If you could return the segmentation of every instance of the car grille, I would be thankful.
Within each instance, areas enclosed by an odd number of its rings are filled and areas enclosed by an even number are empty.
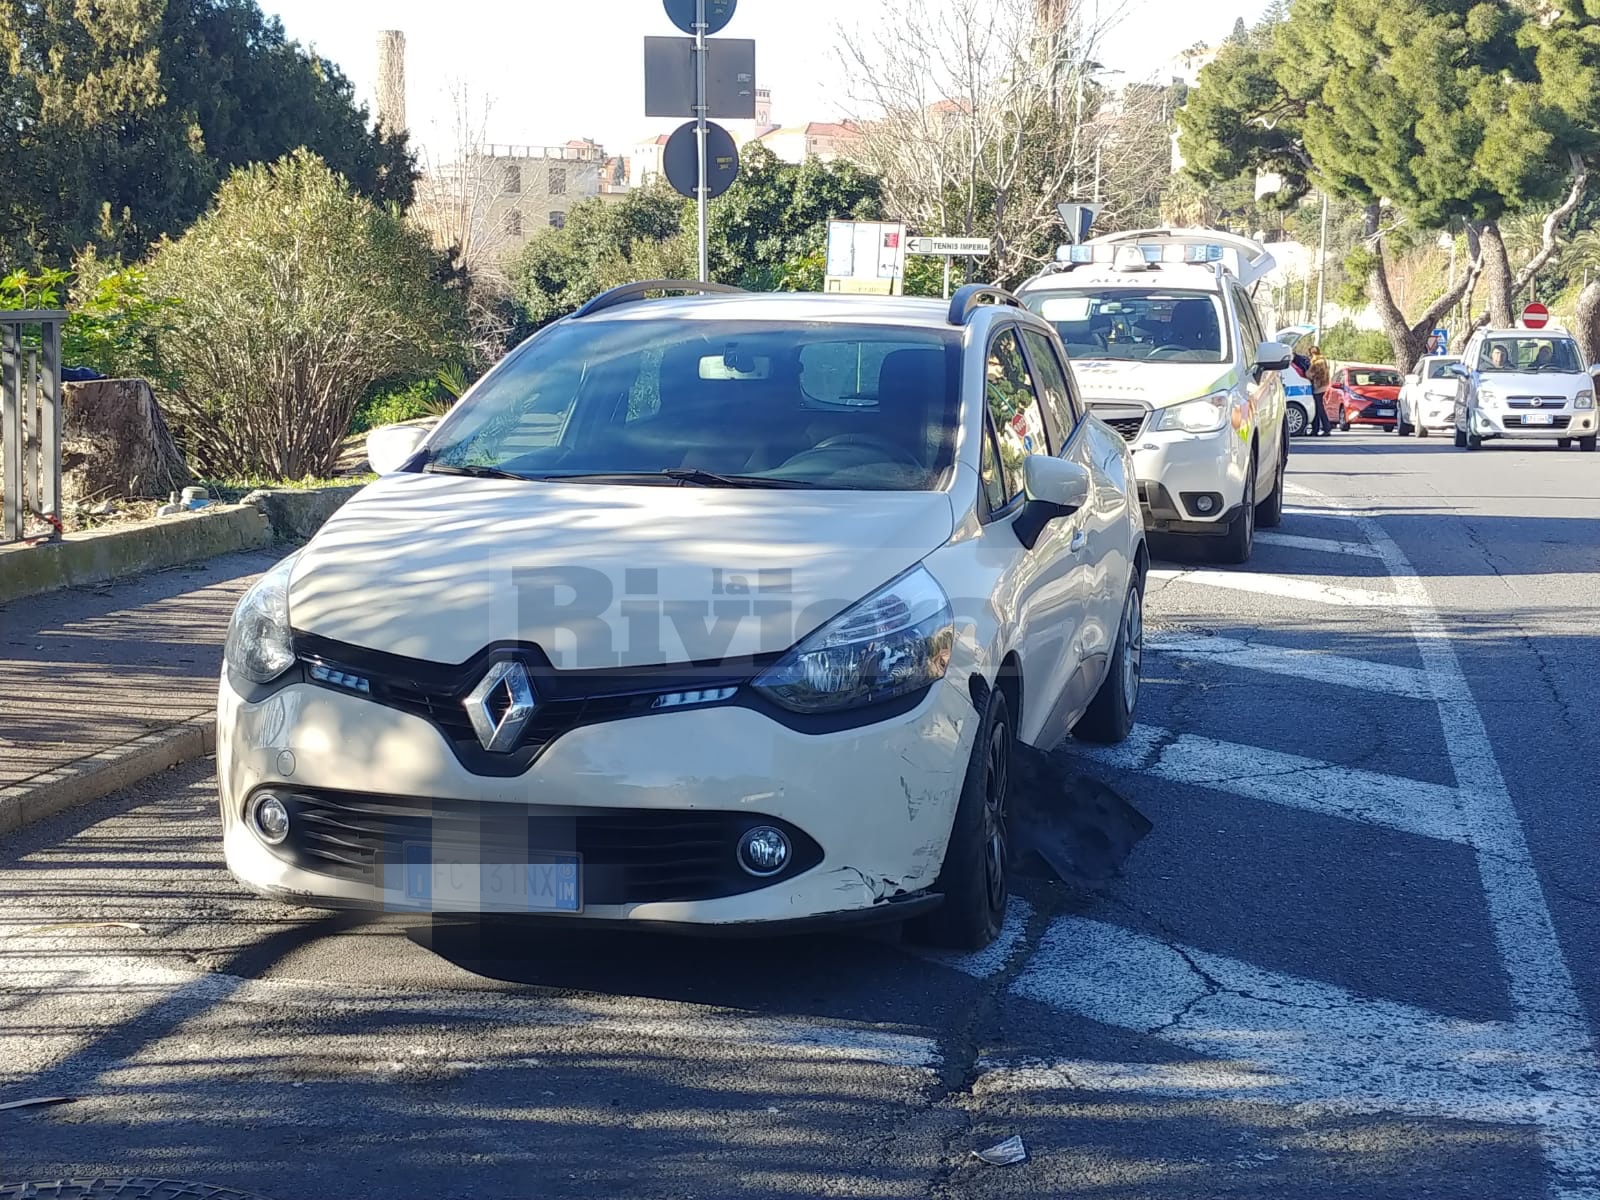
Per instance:
[[[1145,423],[1145,417],[1114,417],[1112,418],[1102,418],[1106,424],[1115,430],[1128,442],[1133,442],[1139,435]]]
[[[1515,415],[1505,417],[1503,423],[1506,428],[1533,428],[1553,430],[1567,429],[1571,422],[1571,416],[1566,414],[1552,414],[1550,423],[1539,422],[1536,424],[1525,421],[1523,417]]]
[[[1568,401],[1566,397],[1560,396],[1516,396],[1508,398],[1507,404],[1511,409],[1532,409],[1549,408],[1558,409],[1566,407]]]
[[[703,900],[746,893],[792,877],[821,863],[823,851],[811,837],[784,821],[749,812],[572,808],[387,797],[318,791],[287,792],[274,788],[290,811],[290,837],[272,852],[307,871],[374,886],[381,885],[385,863],[399,863],[406,844],[426,844],[436,856],[459,855],[464,862],[518,864],[542,853],[577,854],[582,860],[584,903],[600,905]],[[742,834],[762,824],[779,828],[789,837],[793,853],[788,867],[775,877],[755,878],[738,867],[734,854]]]
[[[363,698],[428,720],[443,736],[462,765],[475,774],[494,776],[520,775],[556,740],[577,728],[651,713],[657,699],[668,693],[707,689],[738,689],[762,671],[766,661],[740,660],[709,665],[679,664],[613,670],[557,671],[540,648],[530,646],[490,647],[463,665],[440,664],[383,653],[308,634],[295,634],[295,649],[305,668],[322,668],[337,679],[358,678]],[[537,701],[535,712],[517,745],[509,753],[489,753],[479,743],[464,702],[493,664],[504,659],[516,659],[526,666]],[[308,673],[308,681],[336,690],[351,690],[348,686],[319,680]]]

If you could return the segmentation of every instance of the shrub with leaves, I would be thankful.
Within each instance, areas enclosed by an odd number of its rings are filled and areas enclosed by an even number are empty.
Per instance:
[[[357,405],[377,381],[431,374],[452,355],[462,328],[459,305],[437,282],[437,260],[426,239],[395,210],[375,207],[316,156],[301,149],[271,165],[254,165],[235,172],[219,190],[216,206],[177,241],[163,243],[152,260],[149,279],[155,296],[176,302],[158,348],[178,379],[166,402],[200,467],[213,475],[289,477],[331,473]]]
[[[79,257],[72,270],[46,269],[32,275],[20,269],[0,279],[0,309],[68,309],[69,316],[62,333],[63,364],[69,367],[89,367],[108,377],[144,378],[158,385],[170,383],[170,376],[162,369],[157,351],[157,337],[164,327],[172,302],[150,296],[145,271],[138,266],[124,267],[115,260],[98,260],[91,249]]]

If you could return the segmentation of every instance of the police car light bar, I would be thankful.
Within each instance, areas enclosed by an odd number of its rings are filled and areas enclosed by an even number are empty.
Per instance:
[[[1226,248],[1217,244],[1129,244],[1091,243],[1080,245],[1063,245],[1058,248],[1055,258],[1057,263],[1079,265],[1097,263],[1110,264],[1121,270],[1137,270],[1161,263],[1199,265],[1226,263]]]

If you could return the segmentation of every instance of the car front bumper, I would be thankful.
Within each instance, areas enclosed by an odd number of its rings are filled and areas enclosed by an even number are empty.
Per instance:
[[[1515,440],[1549,440],[1595,436],[1600,426],[1595,410],[1566,410],[1546,409],[1536,415],[1549,417],[1552,423],[1532,425],[1525,423],[1533,410],[1508,411],[1475,409],[1469,415],[1469,431],[1481,437],[1504,438]]]
[[[1377,415],[1374,404],[1363,407],[1347,407],[1346,418],[1351,425],[1367,425],[1390,428],[1397,424],[1397,409],[1394,404],[1387,405],[1388,415]]]
[[[258,703],[248,703],[224,677],[219,692],[218,771],[226,863],[240,881],[261,894],[298,904],[407,912],[526,913],[562,921],[651,923],[721,932],[773,925],[908,915],[926,901],[941,868],[976,728],[975,711],[962,687],[949,680],[936,684],[914,709],[871,725],[832,732],[799,732],[753,708],[731,705],[642,716],[577,728],[559,737],[519,777],[491,778],[467,772],[436,727],[421,717],[313,684],[293,683]],[[581,912],[552,912],[529,903],[500,868],[546,855],[579,865]],[[733,859],[741,831],[768,823],[793,834],[795,869],[772,882],[750,878]],[[244,813],[263,787],[287,798],[291,811],[291,837],[279,847],[268,847]],[[461,868],[473,882],[464,890],[441,875],[436,894],[420,897],[405,859],[420,853],[428,871]],[[674,865],[693,876],[675,896]],[[706,855],[725,855],[718,869],[705,868]],[[693,841],[680,855],[674,837]]]
[[[1242,505],[1249,462],[1249,442],[1229,427],[1218,433],[1198,434],[1162,431],[1142,433],[1133,444],[1134,464],[1146,526],[1151,532],[1220,536],[1226,533],[1229,522]],[[1202,511],[1203,498],[1210,498],[1211,509]]]
[[[1416,423],[1421,427],[1430,430],[1448,429],[1454,424],[1456,404],[1454,400],[1446,399],[1437,401],[1426,400],[1421,403],[1416,418]]]

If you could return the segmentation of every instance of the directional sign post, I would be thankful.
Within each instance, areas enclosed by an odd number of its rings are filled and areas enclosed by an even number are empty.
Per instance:
[[[944,257],[944,271],[943,294],[948,299],[950,294],[951,272],[951,260],[955,257],[984,257],[992,253],[992,240],[985,238],[912,237],[908,241],[907,250],[908,254]]]

